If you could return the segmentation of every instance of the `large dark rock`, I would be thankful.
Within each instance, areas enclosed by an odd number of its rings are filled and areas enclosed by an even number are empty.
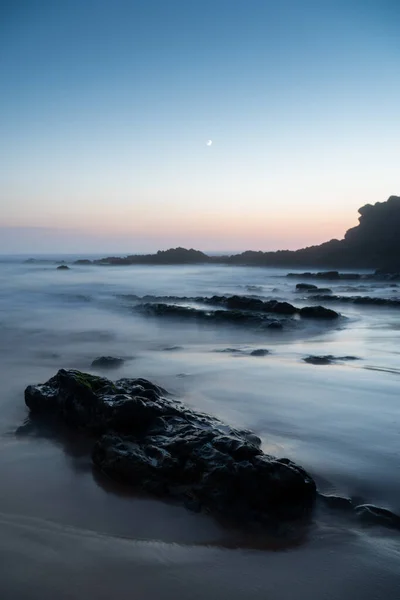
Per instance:
[[[262,453],[260,439],[250,432],[234,429],[214,418],[194,411],[170,397],[165,390],[144,379],[122,379],[116,382],[75,371],[61,370],[45,384],[28,387],[25,392],[26,405],[34,412],[57,415],[68,424],[85,430],[97,436],[92,455],[95,465],[111,477],[131,485],[137,489],[163,497],[172,497],[192,507],[239,520],[260,520],[266,522],[303,518],[309,514],[314,504],[316,493],[315,483],[304,470],[287,459],[278,459]]]

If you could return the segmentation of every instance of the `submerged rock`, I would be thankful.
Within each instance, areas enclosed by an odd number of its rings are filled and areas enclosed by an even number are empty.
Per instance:
[[[125,361],[121,358],[108,356],[102,356],[93,360],[91,364],[92,367],[98,369],[112,369],[117,368],[123,365]]]
[[[335,358],[331,355],[321,356],[310,355],[310,356],[303,358],[303,361],[310,364],[319,365],[328,365],[333,363]]]
[[[57,270],[70,270],[70,267],[66,265],[62,264],[62,265],[57,266]]]
[[[311,355],[302,359],[303,361],[310,364],[319,365],[325,365],[334,364],[338,361],[350,361],[359,360],[359,358],[354,356],[348,356],[336,357],[332,355],[325,355],[321,356],[315,355]]]
[[[269,354],[269,350],[265,349],[254,349],[250,354],[250,356],[261,357],[265,356]]]
[[[353,501],[349,498],[339,496],[335,495],[330,495],[319,493],[318,496],[319,500],[327,507],[333,510],[337,510],[345,512],[349,512],[354,510],[354,506]]]
[[[397,515],[386,509],[370,504],[364,504],[356,507],[355,512],[358,517],[363,523],[373,525],[380,525],[396,529],[400,529],[400,516]]]
[[[350,281],[361,279],[362,275],[355,273],[340,273],[337,271],[324,271],[322,272],[287,273],[287,277],[298,278],[303,278],[323,280],[333,281],[346,280],[352,280]]]
[[[269,522],[302,518],[310,513],[316,497],[315,482],[303,469],[287,459],[278,459],[262,453],[260,438],[248,431],[235,429],[208,415],[196,412],[170,397],[166,391],[145,379],[121,379],[113,383],[107,379],[75,371],[61,370],[45,384],[27,387],[24,400],[32,412],[57,415],[69,425],[87,430],[98,437],[93,449],[93,462],[103,471],[113,478],[160,497],[172,497],[190,506],[237,520],[258,520]]]

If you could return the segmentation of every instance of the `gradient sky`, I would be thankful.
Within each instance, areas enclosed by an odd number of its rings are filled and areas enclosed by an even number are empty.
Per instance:
[[[357,223],[357,210],[362,204],[386,200],[389,195],[400,194],[400,4],[399,0],[63,0],[0,0],[0,252],[141,252],[181,245],[207,250],[223,250],[295,248],[343,236],[345,230]]]

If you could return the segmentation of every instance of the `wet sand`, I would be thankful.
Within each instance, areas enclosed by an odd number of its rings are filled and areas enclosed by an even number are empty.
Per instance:
[[[335,600],[358,597],[366,600],[397,599],[400,594],[400,576],[398,570],[400,555],[399,543],[383,536],[366,537],[353,532],[329,531],[306,547],[283,552],[266,552],[185,546],[154,541],[148,542],[129,540],[61,527],[39,520],[0,515],[0,575],[2,598],[9,600],[86,600],[88,596],[98,600],[144,598],[159,600],[171,600],[178,597],[195,600],[214,599],[286,600],[299,599]]]

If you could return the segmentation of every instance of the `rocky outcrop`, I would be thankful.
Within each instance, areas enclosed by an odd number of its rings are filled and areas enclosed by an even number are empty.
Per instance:
[[[174,399],[162,388],[144,379],[121,379],[114,383],[107,379],[75,371],[61,370],[43,385],[29,386],[25,392],[25,402],[33,413],[56,416],[71,426],[85,430],[96,438],[92,456],[94,464],[111,477],[135,488],[160,497],[176,499],[192,509],[205,511],[242,521],[256,520],[267,523],[308,517],[313,507],[316,495],[315,483],[303,469],[286,458],[275,458],[262,452],[260,438],[248,431],[235,429],[210,416],[195,411]]]

